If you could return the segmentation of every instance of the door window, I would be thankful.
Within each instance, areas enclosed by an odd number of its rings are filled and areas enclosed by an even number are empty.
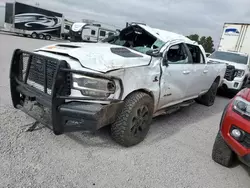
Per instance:
[[[177,44],[172,46],[171,46],[168,51],[165,57],[169,64],[181,64],[188,63],[188,56],[183,44]]]
[[[188,44],[186,44],[191,54],[193,61],[193,63],[200,64],[204,64],[205,62],[205,60],[203,54],[200,49],[199,46]]]
[[[96,31],[95,30],[91,30],[91,35],[95,35]]]
[[[100,36],[105,37],[106,33],[105,31],[100,31]]]

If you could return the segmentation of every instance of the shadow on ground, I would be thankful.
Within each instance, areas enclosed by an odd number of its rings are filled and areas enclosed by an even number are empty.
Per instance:
[[[210,107],[207,107],[196,103],[191,106],[182,109],[174,113],[169,115],[165,115],[154,118],[148,135],[146,140],[149,140],[149,144],[154,144],[154,143],[166,138],[177,133],[183,128],[199,122],[218,114],[221,114],[224,108],[228,101],[228,99],[220,96],[219,95],[214,105]],[[101,129],[93,133],[85,132],[81,133],[77,132],[77,133],[72,132],[64,133],[73,140],[80,144],[84,145],[84,147],[88,146],[109,147],[120,147],[110,138],[110,126]],[[148,144],[144,142],[140,144]]]

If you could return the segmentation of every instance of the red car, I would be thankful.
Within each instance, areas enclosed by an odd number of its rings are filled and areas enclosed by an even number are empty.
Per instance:
[[[250,88],[245,88],[238,93],[229,103],[224,110],[221,119],[219,131],[215,140],[212,153],[212,159],[216,162],[224,166],[229,167],[233,164],[234,157],[237,156],[244,163],[250,167]]]

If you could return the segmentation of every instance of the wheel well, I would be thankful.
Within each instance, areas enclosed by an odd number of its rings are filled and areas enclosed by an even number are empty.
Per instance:
[[[128,94],[125,98],[125,99],[132,94],[136,92],[142,92],[147,94],[152,98],[153,102],[154,105],[155,99],[153,94],[154,93],[146,89],[137,89],[139,90],[135,90]]]
[[[220,82],[220,76],[217,76],[215,80],[215,82]]]

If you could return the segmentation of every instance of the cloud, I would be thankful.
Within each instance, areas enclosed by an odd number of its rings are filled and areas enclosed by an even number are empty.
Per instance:
[[[83,19],[91,19],[110,24],[123,28],[126,21],[133,21],[144,22],[151,26],[176,32],[186,35],[188,34],[197,33],[200,35],[211,35],[217,43],[219,39],[224,22],[247,22],[250,18],[250,13],[249,9],[250,5],[250,0],[241,0],[237,1],[233,0],[174,0],[136,0],[138,1],[130,0],[110,0],[106,1],[102,0],[53,0],[55,1],[47,0],[35,0],[40,3],[40,7],[48,8],[56,11],[63,12],[65,16],[76,21]],[[35,4],[33,0],[22,0],[22,2],[33,4]]]

